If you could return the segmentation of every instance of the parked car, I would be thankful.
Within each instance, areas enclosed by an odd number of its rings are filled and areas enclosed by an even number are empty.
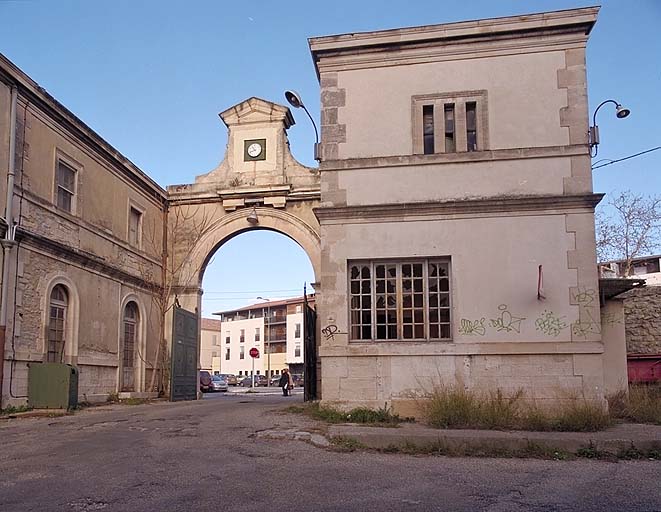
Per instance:
[[[207,371],[203,370],[199,372],[199,388],[201,392],[206,392],[211,390],[212,379],[212,375]]]
[[[228,385],[235,386],[238,384],[238,380],[236,376],[233,374],[220,374],[219,376],[224,379],[227,383]]]
[[[243,387],[250,387],[252,384],[252,377],[250,376],[245,376],[239,381],[239,385]]]
[[[294,386],[297,387],[304,387],[304,376],[300,374],[292,374],[292,378]]]
[[[210,391],[228,391],[228,384],[225,379],[218,375],[213,375],[212,379]]]
[[[254,383],[255,387],[260,386],[267,387],[267,380],[266,376],[262,375],[254,375]],[[243,387],[250,387],[252,384],[252,376],[247,376],[241,380],[239,384]]]

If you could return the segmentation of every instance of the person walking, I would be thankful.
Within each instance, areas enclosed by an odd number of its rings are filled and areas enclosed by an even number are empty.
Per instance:
[[[282,388],[283,396],[289,396],[290,383],[292,380],[290,375],[288,369],[284,368],[282,372],[279,382],[279,386]]]

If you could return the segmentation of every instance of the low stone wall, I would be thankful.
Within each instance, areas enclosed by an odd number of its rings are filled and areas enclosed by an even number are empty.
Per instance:
[[[661,354],[661,286],[646,286],[646,287],[632,290],[626,293],[624,302],[625,310],[625,325],[626,331],[627,353],[632,354]]]

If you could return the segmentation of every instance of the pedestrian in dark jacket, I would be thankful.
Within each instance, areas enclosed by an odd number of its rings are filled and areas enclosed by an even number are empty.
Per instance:
[[[283,396],[289,396],[289,391],[290,379],[288,369],[283,369],[279,382],[279,386],[281,387],[283,392]]]

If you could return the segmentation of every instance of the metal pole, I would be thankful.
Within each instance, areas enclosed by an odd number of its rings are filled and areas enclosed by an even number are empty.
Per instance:
[[[255,374],[254,370],[255,364],[255,360],[256,358],[251,356],[252,362],[251,381],[251,388],[254,388],[254,378]]]
[[[267,387],[270,387],[271,374],[270,363],[270,357],[271,353],[270,344],[270,303],[267,308],[269,320],[269,326],[267,327],[268,331],[267,336]]]

